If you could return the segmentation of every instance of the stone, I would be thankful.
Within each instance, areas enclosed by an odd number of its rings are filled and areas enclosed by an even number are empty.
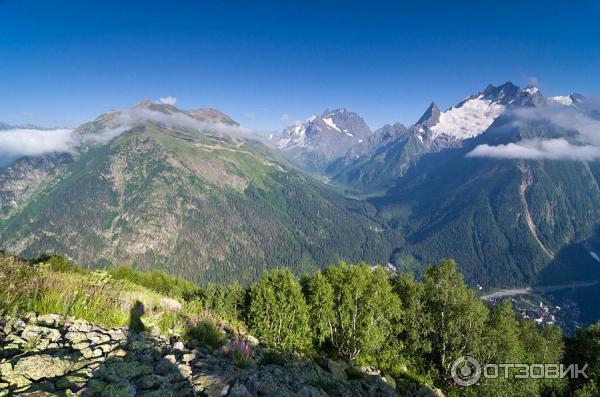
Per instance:
[[[99,344],[107,342],[111,340],[111,336],[98,332],[89,332],[85,334],[87,339],[88,340],[94,344]]]
[[[259,341],[256,337],[253,336],[248,334],[248,335],[245,336],[245,339],[254,347],[258,346],[260,342]]]
[[[78,342],[80,343],[76,343],[72,344],[72,348],[78,350],[82,350],[87,349],[90,347],[90,343],[88,342]]]
[[[165,375],[174,372],[177,368],[172,361],[166,358],[163,358],[156,364],[155,369],[156,373],[163,375]]]
[[[35,355],[23,358],[22,358],[14,365],[14,372],[35,381],[45,378],[51,378],[65,375],[71,368],[73,364],[68,358],[64,358],[54,357],[47,354],[40,355]]]
[[[5,377],[3,380],[7,381],[10,384],[18,388],[19,388],[30,385],[33,382],[25,377],[25,376],[13,373],[9,376]]]
[[[238,381],[233,385],[233,386],[227,395],[229,397],[252,397],[252,396],[248,390],[245,385]]]
[[[72,331],[83,332],[81,333],[91,332],[93,328],[91,325],[84,320],[76,320],[70,325],[69,330]]]
[[[106,397],[134,397],[136,394],[136,390],[134,386],[130,383],[126,381],[122,382],[108,384],[101,393],[101,396]]]
[[[87,377],[83,375],[73,374],[75,375],[68,375],[63,377],[59,379],[55,382],[56,388],[60,390],[64,390],[73,388],[77,388],[77,389],[81,388],[85,385],[87,381]]]
[[[122,329],[116,329],[114,330],[109,330],[108,333],[111,339],[115,341],[122,341],[126,339],[128,337]]]
[[[113,350],[109,353],[108,352],[108,357],[124,357],[128,354],[127,353],[126,349],[122,348],[118,348]]]
[[[0,363],[0,378],[1,378],[13,372],[13,368],[11,363],[9,362],[4,362]]]
[[[182,355],[181,359],[184,363],[188,363],[194,360],[197,356],[195,352],[190,352],[192,353],[186,353]]]
[[[24,315],[24,319],[25,319],[27,323],[31,324],[35,324],[37,321],[37,314],[34,312],[29,312]]]
[[[42,325],[51,326],[51,327],[56,326],[61,322],[62,316],[58,314],[44,314],[46,315],[41,315],[37,317],[37,323]]]
[[[178,364],[177,367],[182,378],[189,378],[192,374],[192,370],[190,366],[186,364]]]
[[[50,340],[52,342],[58,341],[61,337],[60,331],[56,329],[41,326],[31,325],[27,325],[21,334],[21,338],[27,341],[30,341],[42,338]]]
[[[228,385],[225,385],[221,391],[220,396],[223,397],[227,396],[229,393],[229,391],[231,387],[228,383]]]
[[[183,342],[179,341],[173,344],[173,349],[181,351],[185,349]]]
[[[70,341],[75,344],[78,343],[87,342],[87,338],[85,333],[84,332],[74,331],[70,331],[66,333],[65,338],[65,339]]]

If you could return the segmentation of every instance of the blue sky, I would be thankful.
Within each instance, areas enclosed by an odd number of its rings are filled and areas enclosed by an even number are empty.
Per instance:
[[[414,122],[433,99],[444,109],[491,83],[499,84],[509,80],[525,86],[529,79],[536,79],[544,94],[555,95],[576,91],[592,97],[600,93],[600,3],[596,1],[484,1],[346,2],[306,1],[302,2],[204,1],[58,1],[0,0],[0,121],[11,123],[32,123],[47,126],[75,126],[111,108],[129,107],[144,98],[176,97],[179,108],[212,107],[221,109],[243,124],[257,130],[282,130],[282,115],[287,114],[291,122],[328,108],[345,107],[362,115],[373,129],[396,120],[408,124]]]

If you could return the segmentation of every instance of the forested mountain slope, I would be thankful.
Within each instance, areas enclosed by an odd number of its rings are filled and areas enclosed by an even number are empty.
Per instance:
[[[24,159],[0,170],[0,179],[4,180],[1,205],[0,240],[4,249],[29,257],[50,253],[66,255],[80,262],[99,266],[110,262],[134,264],[145,269],[159,268],[201,282],[230,280],[251,281],[271,266],[292,265],[300,272],[341,259],[387,261],[391,250],[379,224],[368,218],[369,204],[348,200],[288,166],[242,130],[231,119],[213,110],[183,111],[171,106],[144,102],[133,109],[108,113],[76,130],[81,146],[65,160],[60,155],[39,160]],[[28,173],[36,176],[27,187],[9,188],[28,181],[21,175]]]

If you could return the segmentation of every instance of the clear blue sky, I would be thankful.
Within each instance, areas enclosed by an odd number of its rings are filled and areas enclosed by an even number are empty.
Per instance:
[[[491,83],[499,84],[509,80],[524,86],[530,77],[538,80],[543,93],[555,95],[575,91],[591,96],[600,93],[600,1],[416,1],[412,2],[346,1],[261,2],[249,1],[93,1],[0,0],[0,122],[73,126],[93,118],[107,109],[131,106],[143,98],[176,97],[181,108],[217,107],[252,129],[282,129],[281,115],[288,114],[290,120],[302,119],[326,108],[345,107],[362,115],[373,129],[391,121],[414,122],[433,99],[444,108]]]

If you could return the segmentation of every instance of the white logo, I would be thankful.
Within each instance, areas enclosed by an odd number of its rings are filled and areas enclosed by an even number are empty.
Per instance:
[[[585,363],[582,368],[577,364],[566,365],[562,364],[520,364],[518,363],[486,364],[482,367],[480,363],[474,358],[470,356],[461,356],[452,363],[450,370],[453,379],[455,383],[461,386],[471,386],[477,383],[482,376],[486,379],[494,379],[503,377],[505,379],[525,379],[529,378],[534,379],[552,379],[567,378],[576,379],[580,377],[588,378],[586,371],[590,364]]]
[[[451,374],[453,379],[458,385],[465,386],[469,386],[473,385],[478,382],[481,376],[481,366],[477,360],[470,356],[462,356],[457,359],[452,363],[451,370]]]

